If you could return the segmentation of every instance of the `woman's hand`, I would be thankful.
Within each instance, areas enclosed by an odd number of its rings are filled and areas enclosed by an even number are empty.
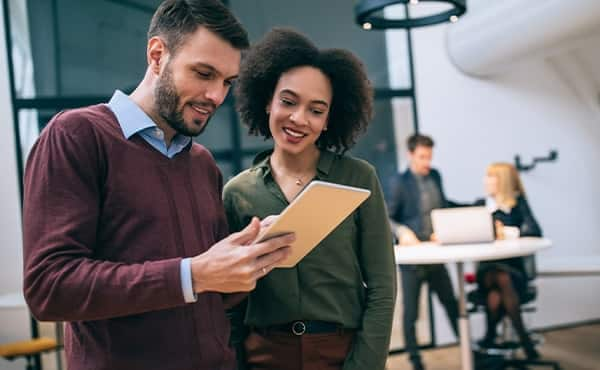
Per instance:
[[[494,222],[496,235],[496,240],[504,240],[505,238],[504,228],[504,224],[500,221],[499,220],[495,220]]]

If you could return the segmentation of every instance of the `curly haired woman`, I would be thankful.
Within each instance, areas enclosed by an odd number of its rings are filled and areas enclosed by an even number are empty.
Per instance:
[[[232,341],[238,348],[240,366],[249,369],[360,369],[383,370],[388,353],[395,296],[395,271],[391,235],[380,185],[374,168],[366,162],[344,154],[367,128],[372,115],[373,100],[371,87],[362,64],[351,52],[338,49],[320,50],[303,35],[288,29],[274,29],[249,51],[242,66],[236,88],[237,108],[250,133],[273,140],[273,150],[259,154],[252,167],[229,181],[224,190],[224,202],[231,231],[239,230],[254,216],[263,217],[280,214],[310,181],[319,180],[369,189],[372,195],[295,267],[274,270],[257,282],[256,288],[232,315],[233,330]]]

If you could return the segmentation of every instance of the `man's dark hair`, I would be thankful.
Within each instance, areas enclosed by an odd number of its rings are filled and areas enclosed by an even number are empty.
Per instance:
[[[432,138],[430,136],[419,134],[412,134],[407,140],[407,144],[409,152],[414,152],[417,146],[421,146],[431,148],[434,146],[434,142]]]
[[[225,5],[218,0],[165,0],[158,8],[154,14],[148,30],[148,39],[157,36],[163,37],[169,51],[174,55],[183,43],[188,35],[196,31],[198,27],[202,26],[214,33],[237,49],[246,49],[249,45],[248,37],[246,32],[239,22]]]
[[[358,58],[348,51],[340,49],[319,49],[305,36],[294,30],[283,28],[275,28],[248,51],[241,68],[235,91],[237,108],[242,120],[249,128],[249,133],[267,138],[272,137],[265,108],[272,98],[277,84],[282,74],[296,67],[309,66],[320,70],[328,79],[332,88],[332,100],[328,118],[327,130],[322,132],[316,143],[319,148],[324,149],[329,148],[339,153],[345,152],[354,145],[359,135],[365,131],[372,117],[373,111],[373,91],[364,67]]]

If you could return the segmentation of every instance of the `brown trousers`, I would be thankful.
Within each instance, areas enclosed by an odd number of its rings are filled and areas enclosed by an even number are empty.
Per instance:
[[[341,370],[351,347],[354,336],[353,332],[317,334],[305,334],[301,336],[297,336],[287,333],[270,332],[263,334],[252,331],[245,341],[246,365],[246,370]]]

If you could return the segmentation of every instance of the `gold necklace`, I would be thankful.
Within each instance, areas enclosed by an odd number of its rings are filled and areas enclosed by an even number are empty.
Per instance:
[[[307,182],[303,179],[306,177],[310,177],[314,176],[313,171],[312,171],[307,175],[299,176],[287,173],[281,169],[277,170],[276,169],[277,166],[274,166],[271,162],[271,167],[274,172],[279,174],[279,176],[281,176],[293,179],[296,186],[304,186]]]
[[[302,179],[306,176],[303,176],[289,175],[284,173],[284,176],[294,179],[294,181],[295,185],[299,186],[303,186],[305,184],[305,180]]]
[[[280,171],[280,174],[286,177],[294,179],[294,181],[295,185],[300,186],[304,186],[306,182],[306,181],[302,179],[306,177],[307,176],[297,176],[285,173],[286,172]]]

